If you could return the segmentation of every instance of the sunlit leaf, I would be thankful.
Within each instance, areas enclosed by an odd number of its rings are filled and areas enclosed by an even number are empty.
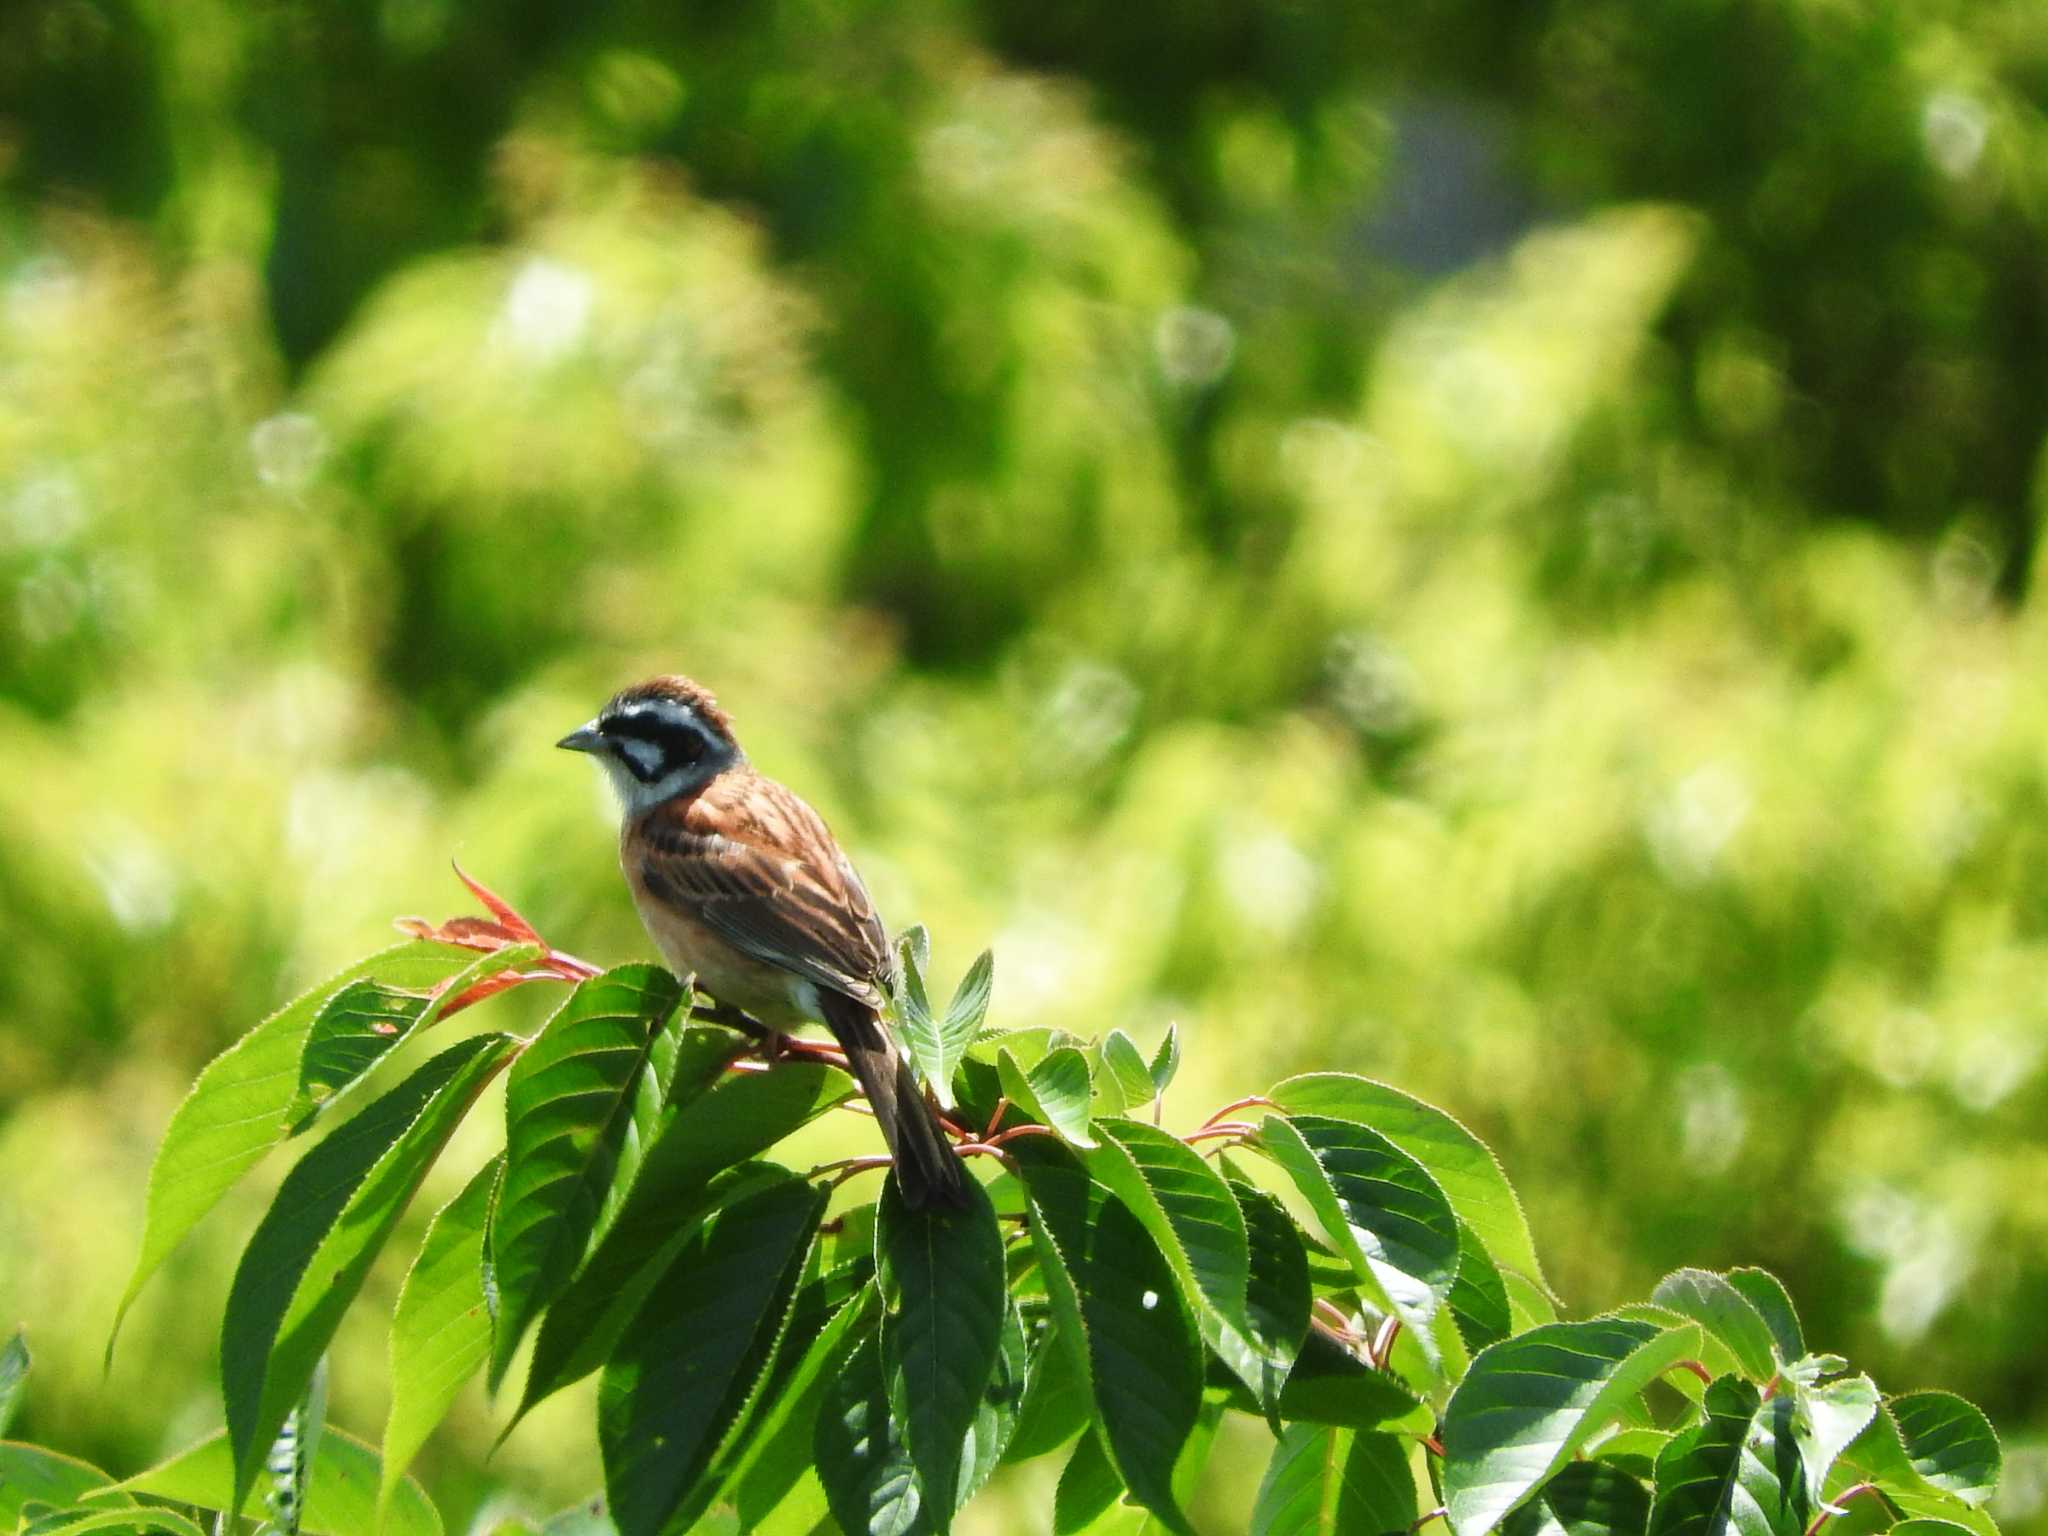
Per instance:
[[[1788,1394],[1796,1405],[1790,1431],[1806,1471],[1808,1502],[1820,1504],[1829,1472],[1840,1455],[1870,1423],[1878,1410],[1880,1395],[1867,1374],[1821,1383],[1796,1382]]]
[[[984,1026],[992,998],[993,956],[991,951],[983,950],[971,965],[950,1000],[939,1031],[943,1050],[943,1075],[938,1081],[947,1084],[946,1093],[950,1093],[950,1082],[954,1069],[963,1058],[966,1050]]]
[[[978,1181],[965,1181],[966,1207],[958,1211],[933,1205],[913,1210],[903,1200],[896,1178],[889,1178],[881,1199],[877,1237],[878,1272],[886,1308],[882,1332],[882,1357],[891,1410],[914,1463],[924,1505],[935,1529],[947,1530],[954,1509],[963,1448],[995,1367],[1008,1308],[1003,1243],[992,1205]]]
[[[489,1358],[492,1325],[483,1288],[484,1234],[494,1186],[503,1166],[502,1154],[487,1163],[429,1224],[420,1250],[398,1293],[390,1336],[391,1406],[384,1437],[383,1495],[388,1498],[421,1446],[447,1413],[463,1385]]]
[[[1007,1047],[998,1052],[997,1063],[1002,1089],[1012,1103],[1077,1147],[1092,1148],[1097,1144],[1090,1132],[1092,1084],[1086,1055],[1074,1046],[1060,1046],[1051,1050],[1026,1070]]]
[[[1514,1326],[1507,1288],[1501,1273],[1468,1223],[1458,1221],[1459,1248],[1457,1276],[1447,1298],[1449,1309],[1465,1348],[1473,1353],[1508,1336]]]
[[[422,1177],[491,1076],[504,1064],[514,1043],[502,1035],[480,1035],[440,1053],[317,1145],[292,1169],[242,1255],[228,1301],[222,1332],[222,1386],[240,1493],[246,1493],[274,1436],[303,1391],[339,1322]]]
[[[631,964],[582,982],[511,1068],[506,1093],[506,1169],[487,1238],[499,1297],[489,1377],[495,1388],[528,1326],[573,1274],[593,1236],[619,1163],[620,1150],[633,1128],[635,1095],[658,1033],[680,1003],[680,984],[665,969]]]
[[[475,958],[470,951],[428,941],[412,941],[375,954],[309,990],[250,1031],[205,1067],[172,1117],[151,1169],[143,1239],[133,1272],[120,1301],[108,1343],[109,1360],[124,1316],[147,1281],[181,1240],[262,1157],[290,1135],[288,1112],[298,1089],[298,1065],[310,1027],[322,1003],[348,983],[366,976],[403,988],[426,989],[464,969]]]
[[[1291,1115],[1316,1114],[1367,1125],[1425,1167],[1461,1220],[1470,1225],[1497,1264],[1541,1285],[1543,1277],[1521,1203],[1489,1148],[1449,1114],[1391,1086],[1349,1073],[1311,1073],[1284,1080],[1269,1095]]]
[[[824,1191],[792,1178],[725,1207],[697,1228],[626,1330],[605,1367],[599,1391],[598,1434],[611,1516],[624,1536],[655,1536],[672,1522],[685,1527],[716,1492],[705,1477],[724,1438],[738,1430],[769,1359],[825,1202]]]
[[[1449,1400],[1443,1420],[1443,1495],[1456,1536],[1484,1536],[1652,1381],[1698,1351],[1698,1325],[1661,1329],[1646,1321],[1595,1319],[1548,1324],[1490,1346],[1479,1354]]]
[[[1704,1399],[1705,1422],[1675,1436],[1657,1460],[1649,1530],[1652,1536],[1801,1536],[1811,1515],[1799,1453],[1791,1443],[1793,1403],[1783,1396],[1764,1402],[1755,1383],[1725,1375],[1709,1386]]]
[[[105,1472],[80,1459],[32,1445],[0,1440],[0,1531],[14,1528],[25,1505],[33,1503],[67,1508],[97,1490],[116,1486]],[[128,1508],[135,1501],[124,1493],[102,1496],[102,1501]]]
[[[441,1536],[442,1525],[435,1507],[415,1480],[402,1477],[393,1496],[380,1511],[378,1496],[383,1471],[375,1451],[360,1439],[330,1425],[322,1434],[313,1453],[306,1498],[300,1516],[301,1536],[364,1536],[381,1528],[383,1536]],[[210,1510],[223,1510],[233,1496],[236,1464],[224,1430],[118,1485],[121,1489]]]
[[[1408,1462],[1408,1443],[1386,1433],[1297,1424],[1288,1426],[1278,1440],[1257,1493],[1251,1521],[1252,1536],[1373,1536],[1409,1530],[1418,1517],[1415,1479]]]
[[[1773,1332],[1755,1306],[1723,1276],[1688,1267],[1669,1274],[1652,1290],[1651,1302],[1698,1322],[1708,1335],[1725,1345],[1741,1373],[1758,1384],[1768,1383],[1775,1374]]]
[[[1153,1086],[1154,1097],[1163,1095],[1177,1073],[1181,1058],[1181,1051],[1177,1024],[1170,1022],[1149,1064],[1148,1070]]]
[[[1901,1436],[1908,1461],[1925,1482],[1974,1506],[1984,1505],[1996,1490],[2003,1457],[1997,1437],[1985,1415],[1971,1403],[1951,1393],[1930,1390],[1910,1393],[1890,1400],[1887,1405]]]
[[[0,1436],[4,1436],[20,1408],[31,1363],[24,1331],[17,1329],[0,1352]]]
[[[1177,1458],[1201,1413],[1201,1347],[1192,1320],[1181,1305],[1171,1269],[1136,1217],[1089,1176],[1070,1150],[1046,1138],[1025,1138],[1012,1147],[1030,1196],[1033,1234],[1057,1323],[1088,1380],[1110,1456],[1132,1498],[1178,1532],[1187,1528],[1170,1483]]]
[[[1977,1536],[1997,1536],[1997,1528],[1984,1512],[1954,1489],[1933,1483],[1908,1452],[1907,1442],[1895,1414],[1898,1398],[1882,1404],[1866,1426],[1836,1460],[1828,1480],[1828,1501],[1837,1505],[1848,1488],[1863,1482],[1877,1486],[1886,1498],[1908,1515],[1947,1520],[1967,1527]],[[1960,1431],[1958,1449],[1975,1444],[1979,1468],[1984,1448],[1964,1415],[1954,1415],[1947,1404],[1929,1404],[1926,1412],[1930,1426],[1948,1424]],[[1982,1471],[1962,1474],[1963,1487],[1982,1488]],[[1939,1464],[1929,1459],[1926,1464],[1940,1471]],[[1950,1468],[1951,1478],[1960,1468]]]
[[[1767,1271],[1757,1268],[1738,1268],[1728,1272],[1725,1277],[1729,1285],[1750,1302],[1764,1320],[1772,1335],[1778,1358],[1788,1362],[1797,1360],[1807,1353],[1802,1328],[1792,1301],[1782,1284]]]
[[[1115,1087],[1125,1112],[1134,1113],[1149,1106],[1157,1095],[1146,1060],[1132,1039],[1122,1029],[1111,1029],[1100,1044],[1100,1057],[1104,1074]]]
[[[81,1509],[53,1512],[33,1519],[24,1528],[24,1536],[82,1536],[95,1532],[120,1533],[124,1536],[198,1536],[207,1536],[202,1528],[187,1517],[170,1510],[139,1507],[113,1510]]]

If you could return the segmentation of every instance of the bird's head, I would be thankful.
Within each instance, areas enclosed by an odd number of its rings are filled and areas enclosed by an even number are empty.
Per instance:
[[[601,761],[629,816],[697,788],[744,757],[725,714],[708,691],[687,678],[671,675],[656,677],[616,693],[595,718],[556,743],[563,749],[590,753]]]

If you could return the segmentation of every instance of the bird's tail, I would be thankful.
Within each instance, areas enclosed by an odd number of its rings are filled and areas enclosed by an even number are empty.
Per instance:
[[[849,1066],[869,1100],[895,1162],[898,1183],[907,1204],[914,1208],[930,1205],[958,1207],[965,1204],[965,1169],[918,1085],[908,1062],[900,1056],[875,1011],[866,1004],[837,993],[823,994],[825,1022],[846,1052]]]

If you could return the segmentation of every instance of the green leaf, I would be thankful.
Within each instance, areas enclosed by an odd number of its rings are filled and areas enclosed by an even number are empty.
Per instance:
[[[1248,1303],[1250,1258],[1245,1220],[1236,1197],[1220,1175],[1191,1148],[1173,1135],[1142,1121],[1111,1116],[1096,1124],[1103,1142],[1084,1159],[1091,1176],[1113,1192],[1138,1219],[1167,1260],[1204,1341],[1258,1397],[1266,1412],[1272,1413],[1299,1340],[1287,1341],[1284,1322],[1279,1337],[1264,1337],[1255,1329]],[[1305,1263],[1300,1331],[1307,1331]]]
[[[488,1080],[504,1063],[514,1043],[502,1035],[479,1035],[440,1053],[317,1145],[292,1169],[245,1249],[232,1284],[222,1331],[222,1389],[238,1475],[237,1494],[245,1494],[285,1416],[302,1395],[321,1354],[417,1185]]]
[[[378,1498],[382,1470],[375,1450],[359,1439],[329,1425],[314,1448],[306,1500],[299,1519],[302,1536],[363,1536],[381,1530],[383,1536],[441,1536],[442,1525],[435,1507],[415,1480],[402,1478],[396,1495],[380,1513]],[[210,1510],[224,1510],[234,1495],[235,1461],[224,1430],[117,1486],[122,1490]]]
[[[321,1005],[310,1026],[300,1060],[298,1089],[286,1114],[295,1135],[303,1132],[334,1098],[368,1074],[387,1054],[416,1032],[432,1026],[445,1006],[480,981],[539,961],[544,952],[537,944],[524,944],[480,955],[451,977],[425,988],[395,986],[375,976],[362,976],[344,985]]]
[[[995,1368],[980,1398],[962,1453],[955,1508],[962,1508],[986,1484],[1004,1458],[1020,1421],[1025,1395],[1029,1388],[1033,1363],[1019,1309],[1006,1303]]]
[[[681,1005],[657,1031],[646,1062],[634,1084],[632,1109],[618,1148],[616,1168],[600,1209],[596,1235],[600,1241],[626,1202],[647,1153],[672,1120],[719,1083],[727,1067],[750,1043],[735,1030],[690,1022],[692,995],[685,983]]]
[[[1201,1414],[1202,1352],[1192,1320],[1180,1303],[1171,1268],[1135,1216],[1088,1175],[1072,1153],[1055,1141],[1033,1137],[1014,1142],[1012,1149],[1030,1198],[1032,1234],[1059,1329],[1066,1335],[1090,1386],[1110,1454],[1130,1495],[1175,1531],[1186,1531],[1186,1521],[1174,1499],[1171,1481],[1176,1460]]]
[[[1262,1362],[1276,1358],[1283,1362],[1276,1372],[1267,1371],[1262,1383],[1250,1384],[1260,1404],[1282,1401],[1290,1373],[1308,1335],[1313,1296],[1306,1251],[1294,1221],[1277,1198],[1241,1180],[1229,1180],[1229,1186],[1245,1223],[1249,1261],[1246,1295],[1248,1334]]]
[[[886,1311],[882,1331],[882,1357],[891,1408],[916,1468],[923,1503],[936,1529],[946,1530],[955,1504],[963,1448],[995,1367],[1008,1308],[1003,1240],[986,1192],[975,1180],[966,1181],[966,1208],[958,1210],[930,1206],[915,1211],[905,1204],[896,1178],[887,1179],[880,1204],[876,1252]]]
[[[308,991],[251,1030],[205,1067],[168,1125],[151,1170],[143,1239],[133,1272],[119,1304],[107,1347],[109,1362],[124,1317],[146,1283],[181,1240],[262,1157],[291,1133],[287,1112],[297,1092],[299,1061],[314,1017],[323,1001],[353,980],[370,975],[397,987],[428,988],[463,969],[475,957],[468,951],[429,941],[412,941],[375,954]]]
[[[1568,1463],[1530,1500],[1510,1515],[1501,1528],[1506,1536],[1645,1536],[1651,1501],[1648,1489],[1635,1477],[1595,1460]]]
[[[1389,1434],[1312,1425],[1289,1424],[1276,1445],[1256,1497],[1251,1522],[1252,1536],[1377,1536],[1386,1532],[1406,1532],[1418,1517],[1415,1478],[1409,1464],[1409,1443]]]
[[[1700,1334],[1697,1324],[1662,1330],[1650,1322],[1608,1318],[1547,1324],[1481,1350],[1450,1398],[1443,1420],[1443,1495],[1456,1536],[1483,1536],[1571,1457],[1649,1383],[1698,1350]]]
[[[630,964],[581,983],[512,1067],[506,1093],[506,1170],[487,1238],[499,1295],[488,1383],[495,1389],[525,1331],[573,1274],[593,1236],[633,1121],[635,1094],[658,1033],[680,1003],[680,983],[664,969]]]
[[[1776,1373],[1773,1334],[1765,1318],[1741,1291],[1720,1275],[1694,1268],[1684,1268],[1667,1275],[1652,1291],[1651,1302],[1699,1323],[1708,1335],[1725,1345],[1741,1373],[1758,1384],[1768,1383]]]
[[[939,1032],[943,1047],[943,1076],[939,1081],[950,1085],[953,1072],[984,1025],[992,997],[993,955],[985,949],[977,957],[956,989]]]
[[[1995,1492],[2002,1465],[2002,1451],[1988,1418],[1975,1406],[1957,1395],[1940,1391],[1919,1391],[1891,1399],[1887,1405],[1900,1433],[1906,1456],[1915,1471],[1928,1483],[1974,1507],[1983,1506]]]
[[[1013,1104],[1040,1122],[1052,1128],[1069,1144],[1086,1149],[1097,1145],[1090,1131],[1092,1085],[1086,1056],[1076,1047],[1063,1046],[1053,1049],[1026,1071],[1007,1047],[1000,1051],[997,1060],[1000,1085]]]
[[[1889,1536],[1966,1536],[1971,1528],[1949,1520],[1931,1517],[1912,1517],[1890,1525]]]
[[[1770,1273],[1759,1268],[1738,1268],[1726,1273],[1726,1281],[1752,1305],[1764,1319],[1772,1335],[1778,1358],[1785,1362],[1796,1361],[1806,1354],[1803,1332],[1791,1298],[1781,1283]]]
[[[33,1445],[0,1440],[0,1530],[13,1530],[20,1518],[24,1505],[33,1503],[61,1507],[72,1505],[93,1491],[114,1487],[113,1480],[100,1469],[81,1460]],[[110,1502],[128,1506],[134,1502],[124,1494],[107,1496]]]
[[[54,1512],[39,1517],[26,1527],[27,1536],[56,1536],[60,1533],[77,1536],[92,1532],[119,1532],[126,1536],[140,1536],[144,1533],[159,1533],[163,1536],[206,1536],[205,1532],[187,1517],[169,1510],[149,1508],[96,1509],[87,1508]]]
[[[1074,1536],[1095,1522],[1123,1493],[1123,1485],[1098,1434],[1084,1434],[1078,1439],[1057,1483],[1053,1512],[1054,1536]]]
[[[879,1291],[870,1279],[834,1307],[828,1305],[834,1286],[824,1278],[807,1285],[792,1305],[789,1342],[805,1341],[799,1355],[785,1367],[780,1364],[764,1395],[762,1410],[722,1467],[714,1470],[721,1483],[720,1497],[731,1502],[743,1530],[754,1530],[791,1495],[811,1467],[818,1414],[830,1385],[856,1347],[873,1336],[880,1314]]]
[[[23,1330],[17,1329],[0,1353],[0,1436],[4,1436],[20,1408],[31,1360]]]
[[[1011,1440],[1005,1449],[1004,1460],[1013,1463],[1049,1453],[1075,1437],[1095,1416],[1083,1358],[1058,1332],[1049,1308],[1041,1305],[1027,1314],[1024,1325],[1030,1361],[1026,1390]]]
[[[953,1108],[951,1074],[947,1069],[946,1044],[939,1021],[931,1007],[926,988],[928,941],[921,926],[911,930],[899,942],[899,970],[893,996],[898,1031],[910,1060],[947,1110]],[[913,935],[923,942],[913,945]]]
[[[853,1093],[847,1074],[815,1062],[784,1062],[770,1071],[729,1076],[666,1124],[646,1152],[629,1193],[584,1264],[548,1309],[539,1331],[514,1424],[542,1399],[601,1366],[622,1331],[689,1235],[690,1220],[764,1176],[779,1179],[787,1170],[753,1170],[709,1188],[714,1177],[766,1150]]]
[[[1101,1046],[1101,1060],[1105,1073],[1116,1087],[1127,1111],[1136,1111],[1151,1105],[1157,1092],[1145,1059],[1132,1039],[1122,1030],[1113,1028],[1103,1040]]]
[[[262,1503],[276,1536],[300,1536],[300,1513],[305,1502],[313,1458],[326,1428],[327,1361],[324,1355],[318,1361],[305,1392],[286,1417],[265,1456],[264,1467],[270,1478]]]
[[[1284,1080],[1269,1095],[1291,1115],[1320,1114],[1369,1126],[1417,1161],[1430,1173],[1458,1216],[1472,1227],[1497,1264],[1543,1286],[1543,1275],[1522,1207],[1497,1160],[1483,1142],[1449,1114],[1388,1085],[1350,1074],[1312,1073]]]
[[[1956,1492],[1931,1482],[1908,1454],[1907,1443],[1894,1413],[1899,1399],[1882,1405],[1871,1421],[1837,1459],[1828,1482],[1828,1501],[1836,1504],[1855,1483],[1871,1483],[1881,1490],[1885,1497],[1908,1515],[1948,1520],[1966,1526],[1977,1536],[1997,1536],[1997,1528],[1987,1515]]]
[[[1817,1505],[1822,1499],[1828,1475],[1838,1457],[1872,1421],[1879,1407],[1879,1392],[1867,1374],[1824,1383],[1795,1382],[1789,1393],[1795,1404],[1791,1433],[1806,1470],[1808,1500]]]
[[[1455,1281],[1458,1265],[1458,1217],[1424,1167],[1378,1132],[1362,1124],[1319,1115],[1285,1116],[1267,1116],[1255,1143],[1288,1174],[1363,1287],[1395,1313],[1427,1350],[1432,1321]]]
[[[1634,1479],[1649,1480],[1654,1474],[1655,1462],[1673,1437],[1670,1431],[1644,1427],[1625,1427],[1603,1437],[1589,1446],[1589,1453],[1600,1461],[1616,1467]]]
[[[1391,1373],[1371,1367],[1318,1331],[1309,1333],[1291,1370],[1279,1400],[1279,1414],[1284,1423],[1309,1422],[1352,1428],[1393,1427],[1419,1435],[1430,1432],[1434,1417],[1409,1389]],[[1263,1409],[1219,1362],[1209,1372],[1209,1385],[1229,1392],[1228,1405],[1248,1413],[1260,1413]]]
[[[698,1226],[620,1340],[602,1376],[598,1407],[598,1432],[610,1511],[623,1536],[655,1536],[672,1521],[684,1527],[707,1505],[715,1489],[704,1478],[724,1437],[738,1429],[767,1364],[827,1198],[822,1190],[793,1178],[732,1204]]]
[[[1657,1460],[1649,1536],[1802,1536],[1810,1516],[1802,1467],[1791,1437],[1793,1403],[1783,1396],[1764,1402],[1755,1383],[1724,1375],[1709,1386],[1704,1399],[1704,1422],[1674,1437]]]
[[[1154,1097],[1162,1096],[1178,1071],[1181,1055],[1177,1024],[1169,1023],[1149,1065],[1149,1074],[1152,1080]]]
[[[1508,1292],[1502,1275],[1469,1223],[1458,1221],[1459,1250],[1457,1275],[1447,1299],[1452,1318],[1466,1349],[1474,1352],[1509,1336],[1514,1326]]]
[[[830,1387],[818,1415],[814,1445],[815,1468],[826,1493],[832,1515],[846,1536],[926,1536],[935,1529],[923,1509],[911,1458],[890,1413],[878,1342],[873,1338],[863,1341]]]
[[[483,1286],[484,1236],[495,1185],[504,1165],[502,1154],[489,1161],[433,1219],[397,1297],[390,1338],[391,1405],[384,1437],[383,1485],[379,1502],[388,1500],[414,1456],[451,1407],[463,1384],[483,1366],[489,1356],[492,1326]]]

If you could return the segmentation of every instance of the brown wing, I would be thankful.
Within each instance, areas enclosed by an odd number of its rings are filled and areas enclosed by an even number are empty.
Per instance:
[[[791,971],[820,986],[881,1008],[890,967],[886,936],[867,891],[818,815],[798,796],[773,780],[746,771],[721,774],[695,799],[668,803],[649,814],[641,829],[641,876],[651,892],[687,911],[746,955]]]

